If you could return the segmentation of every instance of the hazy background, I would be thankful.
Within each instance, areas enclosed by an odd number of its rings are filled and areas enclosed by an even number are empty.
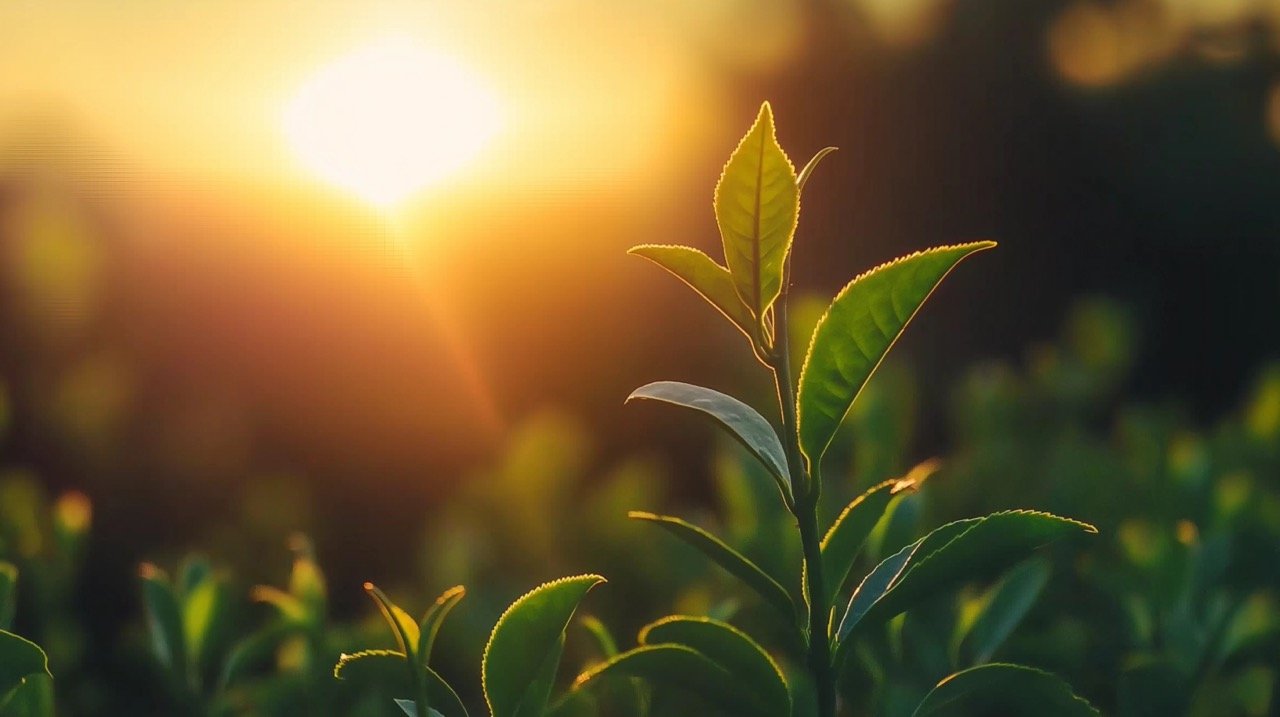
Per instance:
[[[77,487],[95,500],[94,610],[121,620],[134,613],[132,565],[201,540],[253,496],[283,526],[313,529],[342,606],[359,599],[359,581],[396,570],[387,543],[420,533],[427,508],[446,499],[519,420],[550,404],[578,416],[594,429],[595,462],[641,450],[672,460],[704,454],[707,434],[621,402],[634,385],[665,377],[763,393],[768,385],[728,326],[657,270],[623,253],[636,242],[691,243],[720,256],[710,197],[721,166],[764,98],[773,101],[782,144],[799,164],[824,145],[840,146],[807,187],[795,258],[795,283],[825,297],[858,272],[910,250],[984,237],[1002,246],[950,280],[901,346],[921,382],[922,454],[947,443],[939,413],[952,377],[978,358],[1016,356],[1054,332],[1075,296],[1102,293],[1129,305],[1143,329],[1132,391],[1140,397],[1174,396],[1192,415],[1209,416],[1236,404],[1252,369],[1280,353],[1280,3],[1263,0],[816,0],[353,2],[7,0],[0,4],[0,374],[4,464],[57,489]],[[285,103],[318,66],[386,36],[408,36],[451,56],[485,79],[505,105],[503,130],[472,164],[388,213],[323,183],[291,154],[280,125]],[[677,488],[696,497],[707,490],[695,472]]]

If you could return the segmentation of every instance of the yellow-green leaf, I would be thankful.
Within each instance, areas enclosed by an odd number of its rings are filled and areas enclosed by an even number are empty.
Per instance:
[[[777,141],[771,107],[766,101],[761,107],[755,122],[736,148],[725,166],[715,191],[714,207],[725,253],[726,263],[739,296],[756,317],[761,317],[778,296],[782,288],[784,264],[795,232],[799,208],[797,180],[794,168]]]
[[[820,461],[840,425],[862,388],[924,302],[956,264],[973,253],[994,247],[996,243],[987,241],[931,249],[904,257],[866,272],[853,280],[840,291],[815,329],[800,377],[798,395],[798,440],[813,472],[817,474]]]
[[[692,247],[673,245],[641,245],[629,249],[628,253],[645,258],[665,269],[685,283],[705,299],[750,339],[754,340],[754,317],[738,295],[728,269],[720,265],[704,253]]]

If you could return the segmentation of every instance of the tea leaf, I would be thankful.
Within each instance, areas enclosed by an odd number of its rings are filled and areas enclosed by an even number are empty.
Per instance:
[[[738,295],[756,318],[762,317],[781,292],[784,266],[797,223],[799,202],[795,171],[776,139],[771,106],[765,101],[755,122],[736,148],[725,166],[715,191],[714,206],[728,267]]]
[[[420,636],[417,651],[417,660],[424,666],[428,664],[435,640],[443,621],[450,611],[462,600],[466,592],[464,586],[456,586],[444,592],[426,612],[420,624]]]
[[[1024,564],[1014,569],[989,591],[982,609],[962,639],[960,647],[960,653],[965,664],[974,665],[988,662],[996,651],[1025,617],[1045,587],[1050,577],[1050,566],[1044,559],[1038,559]]]
[[[0,700],[31,677],[37,675],[49,675],[47,656],[39,646],[29,640],[7,631],[0,630]]]
[[[975,519],[970,519],[945,525],[887,559],[868,576],[855,592],[838,630],[837,662],[841,659],[851,641],[848,636],[857,628],[892,618],[917,602],[965,581],[987,577],[1021,561],[1038,548],[1067,535],[1098,532],[1093,526],[1045,513],[1033,511],[1006,511]]]
[[[495,626],[485,650],[482,663],[482,681],[486,699],[493,717],[511,717],[525,710],[537,710],[526,714],[540,714],[549,696],[550,684],[544,679],[547,672],[554,678],[566,627],[581,600],[591,588],[605,581],[597,575],[585,575],[560,579],[544,584],[516,600],[503,614]],[[553,657],[551,668],[545,663]]]
[[[726,708],[729,714],[740,715],[745,714],[774,717],[778,714],[766,711],[744,690],[740,689],[734,677],[726,668],[700,652],[688,646],[668,643],[656,645],[644,645],[628,651],[583,673],[576,679],[573,690],[587,689],[602,678],[609,677],[641,678],[655,685],[672,686],[692,692]]]
[[[647,645],[674,643],[693,648],[730,672],[743,690],[752,693],[753,701],[770,715],[789,715],[791,711],[791,697],[786,680],[778,666],[765,650],[747,635],[729,624],[708,618],[669,616],[644,627],[639,634],[639,643]]]
[[[416,650],[420,640],[420,632],[418,624],[402,609],[396,605],[378,588],[372,582],[366,582],[363,587],[378,606],[387,623],[391,627],[401,651],[407,654],[413,654]]]
[[[830,153],[837,151],[837,147],[825,147],[817,152],[802,169],[797,176],[797,188],[798,192],[802,192],[809,178],[820,162]]]
[[[1075,695],[1068,684],[1053,674],[1023,666],[997,663],[976,667],[953,674],[937,684],[916,709],[913,717],[965,717],[981,714],[997,714],[1006,717],[1097,717],[1100,713],[1085,700]]]
[[[694,547],[757,592],[767,602],[775,607],[790,621],[796,618],[796,607],[791,597],[781,585],[753,562],[708,532],[681,519],[639,511],[628,512],[629,518],[650,522],[660,526]]]
[[[396,650],[373,649],[341,654],[333,672],[335,679],[353,682],[362,685],[379,685],[387,689],[407,691],[411,689],[405,669],[407,658],[404,653]],[[467,717],[467,711],[461,700],[451,686],[431,668],[425,667],[427,695],[431,705],[445,717]],[[412,700],[404,700],[412,705]]]
[[[680,279],[705,299],[751,340],[755,340],[755,320],[750,310],[738,295],[728,269],[720,265],[704,253],[692,247],[673,245],[641,245],[629,249],[628,253],[645,258],[657,264]]]
[[[869,378],[931,293],[956,264],[972,253],[994,247],[995,242],[977,242],[963,245],[935,248],[897,259],[860,275],[841,290],[815,328],[799,381],[798,396],[798,431],[800,444],[812,472],[817,473],[821,459],[843,419]]]
[[[674,381],[659,381],[634,390],[627,400],[642,399],[657,400],[702,412],[727,429],[732,436],[763,464],[770,473],[789,502],[793,494],[790,484],[788,466],[784,449],[773,426],[753,408],[733,397],[708,388]]]
[[[411,717],[417,717],[416,704],[413,700],[402,699],[396,698],[395,702],[405,714]],[[427,714],[431,717],[446,717],[433,708],[428,707]]]
[[[143,600],[153,651],[160,662],[175,675],[185,676],[187,669],[187,652],[184,635],[183,619],[174,590],[165,573],[151,563],[144,563],[139,570],[142,586]]]
[[[842,511],[824,537],[821,543],[823,569],[827,582],[828,602],[846,589],[852,567],[876,524],[881,519],[894,496],[917,489],[938,467],[938,462],[930,460],[917,466],[904,478],[888,480],[872,487],[853,501]]]
[[[6,695],[0,695],[0,717],[55,717],[53,679],[48,673],[36,673],[27,676],[19,685]]]

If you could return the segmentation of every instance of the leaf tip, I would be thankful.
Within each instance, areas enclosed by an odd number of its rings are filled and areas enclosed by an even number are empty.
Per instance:
[[[630,519],[652,521],[656,521],[661,519],[659,515],[649,512],[632,510],[634,511],[628,511],[627,516]]]

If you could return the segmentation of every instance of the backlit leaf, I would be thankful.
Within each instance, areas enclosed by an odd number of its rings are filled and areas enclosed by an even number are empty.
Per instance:
[[[628,253],[645,258],[662,267],[680,279],[710,303],[750,339],[754,340],[755,320],[750,311],[738,295],[728,269],[720,265],[704,253],[692,247],[673,245],[641,245],[629,249]]]
[[[914,713],[914,717],[972,717],[976,715],[999,715],[1003,717],[1097,717],[1100,713],[1085,700],[1075,695],[1068,684],[1053,674],[1023,666],[997,663],[971,668],[945,678],[922,701]]]
[[[714,206],[729,269],[738,295],[757,318],[763,315],[781,292],[785,260],[795,231],[798,214],[798,188],[794,168],[776,140],[772,109],[766,101],[762,106],[755,122],[736,148],[725,166],[715,191]]]
[[[426,612],[419,626],[420,634],[417,655],[420,664],[428,665],[435,639],[446,616],[462,599],[466,592],[464,586],[456,586],[443,592]]]
[[[691,647],[668,643],[641,646],[626,652],[581,674],[574,683],[574,690],[589,689],[594,684],[608,677],[642,678],[655,687],[675,687],[691,692],[725,708],[725,713],[733,715],[757,715],[761,717],[776,717],[776,713],[765,711],[739,683],[727,669]]]
[[[791,711],[791,697],[784,675],[769,654],[746,634],[727,623],[704,617],[668,616],[643,628],[639,636],[640,643],[647,645],[674,643],[691,647],[729,671],[745,691],[751,692],[753,699],[768,715],[788,715]]]
[[[1047,561],[1038,559],[1026,563],[1009,572],[985,597],[982,609],[963,637],[960,647],[960,655],[966,665],[974,665],[988,662],[998,649],[1027,614],[1047,584],[1050,576],[1050,567]]]
[[[550,691],[543,692],[543,678],[548,671],[545,661],[553,654],[557,663],[566,628],[579,603],[590,589],[605,580],[597,575],[584,575],[560,579],[544,584],[516,600],[499,619],[493,630],[485,650],[482,665],[482,682],[487,702],[494,717],[513,717],[525,710],[537,708],[539,714],[544,707]],[[553,678],[555,664],[550,669]]]
[[[860,275],[841,290],[815,328],[799,381],[798,398],[798,428],[800,444],[813,472],[818,471],[820,461],[844,417],[867,381],[927,298],[957,263],[972,253],[994,247],[995,242],[977,242],[963,245],[935,248],[901,258]]]
[[[11,632],[0,630],[0,698],[3,698],[29,678],[38,675],[50,675],[48,668],[48,660],[43,650],[36,644]]]
[[[142,595],[153,651],[159,661],[176,675],[185,675],[187,668],[187,652],[184,634],[183,620],[177,597],[166,574],[151,563],[144,563],[139,570],[142,586]]]

